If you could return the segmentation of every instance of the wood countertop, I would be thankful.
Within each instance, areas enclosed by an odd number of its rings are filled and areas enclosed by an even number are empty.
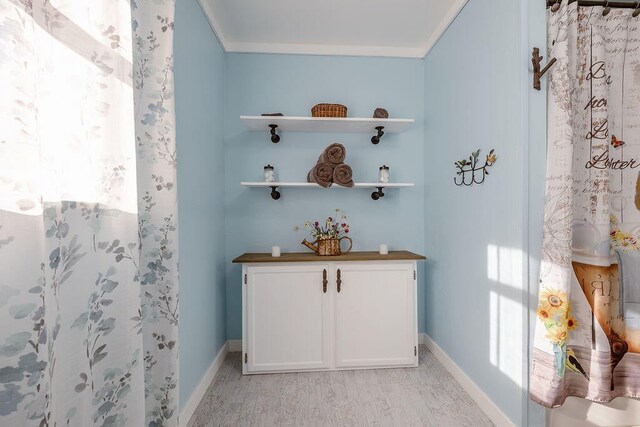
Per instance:
[[[327,262],[370,261],[395,261],[418,260],[426,260],[425,256],[406,251],[389,251],[389,255],[382,255],[375,251],[364,251],[360,252],[348,252],[350,253],[334,256],[317,256],[314,252],[294,253],[284,253],[279,257],[272,257],[270,253],[246,253],[234,259],[232,263],[240,263],[244,264],[253,263],[274,263],[317,262]]]

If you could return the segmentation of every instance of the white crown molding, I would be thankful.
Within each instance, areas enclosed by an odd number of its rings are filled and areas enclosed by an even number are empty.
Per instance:
[[[435,45],[455,19],[464,7],[467,4],[468,0],[453,0],[450,9],[441,21],[440,24],[432,34],[430,38],[427,42],[422,50],[421,55],[422,58],[427,57],[426,56]]]
[[[272,43],[248,42],[233,42],[226,39],[223,33],[222,28],[207,0],[197,0],[213,31],[225,52],[251,53],[289,54],[344,56],[388,57],[403,58],[424,58],[434,46],[469,0],[454,0],[449,10],[427,42],[423,47],[360,46],[348,45],[300,44]]]
[[[414,58],[422,58],[422,48],[416,48],[393,47],[377,46],[359,46],[308,44],[263,43],[243,42],[231,42],[226,45],[225,50],[229,52],[246,53],[292,54],[307,55],[348,56],[387,57]]]
[[[207,2],[207,0],[198,0],[200,7],[208,21],[211,28],[223,49],[225,51],[227,51],[227,46],[229,42],[225,38],[220,25],[215,16],[210,6]]]

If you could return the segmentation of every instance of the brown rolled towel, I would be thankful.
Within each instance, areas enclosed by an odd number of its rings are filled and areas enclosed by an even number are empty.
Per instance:
[[[325,188],[329,187],[331,185],[333,178],[333,167],[329,163],[323,162],[318,162],[310,171],[307,176],[307,182],[312,183],[314,182]]]
[[[326,148],[321,155],[318,160],[318,162],[325,162],[329,164],[334,167],[344,162],[346,155],[346,151],[345,147],[341,144],[337,143],[333,143]]]
[[[353,187],[354,183],[352,177],[352,168],[346,164],[343,163],[335,167],[333,171],[333,182],[339,185],[346,187]]]

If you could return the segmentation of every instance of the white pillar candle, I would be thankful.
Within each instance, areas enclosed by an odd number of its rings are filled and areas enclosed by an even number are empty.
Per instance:
[[[379,253],[382,255],[387,255],[388,253],[388,246],[385,244],[380,244],[379,247]]]
[[[271,254],[272,252],[272,257],[280,257],[281,255],[281,250],[279,246],[273,246],[272,249]]]

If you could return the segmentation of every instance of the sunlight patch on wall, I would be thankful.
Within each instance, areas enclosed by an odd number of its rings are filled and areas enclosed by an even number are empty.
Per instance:
[[[489,355],[490,363],[496,367],[517,385],[523,387],[523,371],[524,357],[522,352],[523,344],[523,329],[522,304],[492,290],[489,295],[490,305],[490,332]]]
[[[521,249],[504,247],[499,247],[491,244],[487,246],[487,277],[492,280],[502,284],[510,286],[517,289],[522,289],[523,276],[523,254]]]
[[[489,293],[489,359],[491,364],[496,367],[517,385],[521,388],[524,383],[525,367],[526,362],[522,351],[525,337],[524,326],[524,308],[521,301],[522,297],[523,275],[523,255],[521,249],[489,245],[487,245],[487,277],[495,283]]]

